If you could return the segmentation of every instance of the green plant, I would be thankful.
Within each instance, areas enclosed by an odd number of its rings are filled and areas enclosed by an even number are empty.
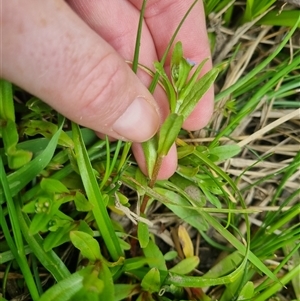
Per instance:
[[[291,60],[284,50],[299,25],[299,20],[270,53],[261,57],[258,63],[251,63],[242,76],[226,86],[230,67],[234,69],[235,57],[247,50],[243,45],[232,48],[232,61],[226,59],[201,79],[199,74],[204,62],[194,70],[193,64],[184,58],[181,43],[176,43],[172,55],[170,80],[164,72],[164,61],[174,39],[176,31],[162,60],[155,63],[151,93],[158,83],[164,87],[170,103],[170,114],[155,137],[143,145],[147,161],[149,178],[143,175],[130,156],[130,143],[102,141],[91,131],[65,120],[36,98],[29,99],[26,105],[14,106],[13,95],[18,91],[10,84],[1,80],[0,118],[2,143],[1,154],[0,220],[2,233],[0,244],[0,264],[5,267],[0,300],[11,297],[9,287],[22,289],[22,296],[28,300],[153,300],[157,301],[210,300],[271,300],[272,296],[280,298],[283,286],[290,287],[289,296],[300,297],[299,278],[299,213],[297,176],[300,164],[299,148],[291,142],[288,151],[279,150],[284,141],[297,141],[297,120],[292,119],[287,130],[281,128],[276,132],[277,127],[299,113],[299,102],[295,101],[299,87],[299,50]],[[216,78],[220,69],[216,84],[225,86],[216,96],[217,122],[209,127],[205,139],[189,136],[180,129],[183,121]],[[240,129],[254,113],[259,115],[261,103],[278,115],[282,109],[288,113],[257,129],[257,119],[248,127],[254,132],[240,138]],[[178,170],[169,180],[157,181],[156,177],[162,159],[175,141],[177,146]],[[250,1],[244,4],[247,21],[267,11],[266,2],[259,11],[249,7]],[[229,1],[205,1],[206,10],[218,12],[225,8]],[[209,248],[209,257],[199,253],[199,244]],[[223,15],[224,21],[232,19],[234,7]],[[138,66],[138,45],[132,65],[135,72]],[[260,143],[260,135],[266,134],[267,152]],[[206,267],[200,265],[211,257],[213,261]],[[11,278],[14,274],[23,275],[17,280]],[[255,205],[261,199],[262,203],[266,207]],[[134,207],[139,203],[141,214]],[[142,34],[140,21],[138,37]],[[246,160],[242,168],[239,161]]]

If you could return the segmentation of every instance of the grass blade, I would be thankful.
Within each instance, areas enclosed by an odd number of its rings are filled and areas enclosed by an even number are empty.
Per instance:
[[[13,201],[5,171],[2,161],[0,156],[0,180],[4,195],[7,203],[8,213],[12,229],[12,233],[14,237],[14,241],[12,238],[3,212],[2,205],[0,205],[0,223],[7,241],[22,272],[27,285],[33,300],[38,300],[39,294],[36,286],[34,280],[33,276],[28,265],[25,251],[19,222],[16,211],[15,205]]]
[[[300,15],[297,21],[291,29],[290,31],[285,37],[279,45],[277,49],[266,59],[262,62],[255,68],[239,81],[225,90],[219,93],[215,98],[216,102],[220,101],[223,98],[236,90],[243,85],[249,81],[272,61],[280,52],[287,43],[292,36],[299,25],[300,23]]]
[[[104,203],[104,199],[101,193],[96,179],[85,147],[80,130],[78,125],[72,122],[73,138],[75,145],[75,151],[77,159],[77,162],[80,173],[81,178],[87,194],[89,200],[93,206],[93,213],[99,230],[101,234],[111,256],[114,261],[118,261],[119,257],[123,256],[123,253],[114,230],[109,216]]]
[[[29,235],[29,230],[30,220],[27,215],[22,212],[19,202],[16,202],[16,207],[18,219],[19,220],[23,236],[26,241],[30,247],[31,250],[42,264],[52,275],[57,282],[62,280],[70,276],[70,272],[60,258],[56,254],[53,250],[46,252],[43,247],[44,241],[39,234],[33,235]]]

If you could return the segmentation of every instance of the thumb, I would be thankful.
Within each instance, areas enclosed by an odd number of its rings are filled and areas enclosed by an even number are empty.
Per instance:
[[[2,64],[1,76],[9,80],[45,101],[56,110],[75,122],[92,129],[118,139],[125,139],[140,142],[147,140],[156,132],[159,126],[160,119],[157,106],[152,96],[114,49],[109,45],[79,18],[64,1],[56,0],[49,1],[29,0],[25,3],[21,0],[3,1],[2,8],[2,46],[1,50]]]

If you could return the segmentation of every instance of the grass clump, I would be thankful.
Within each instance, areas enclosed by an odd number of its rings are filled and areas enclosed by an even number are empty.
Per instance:
[[[0,201],[1,226],[0,257],[2,278],[1,300],[157,300],[161,301],[176,300],[296,300],[300,299],[299,238],[299,168],[300,164],[299,131],[300,46],[298,41],[299,13],[294,6],[272,6],[276,1],[222,1],[206,0],[205,5],[216,69],[198,81],[201,65],[192,78],[188,76],[193,66],[183,58],[181,44],[176,44],[172,59],[172,79],[167,78],[163,70],[164,59],[154,64],[157,71],[153,76],[152,92],[157,82],[163,86],[169,98],[171,112],[157,136],[143,146],[147,160],[149,179],[143,175],[130,155],[130,143],[99,140],[92,131],[82,128],[58,115],[40,100],[26,95],[8,82],[1,80],[0,116],[1,122],[1,178]],[[217,92],[215,114],[209,126],[201,131],[191,133],[181,130],[182,122],[214,80]],[[174,140],[177,144],[178,170],[169,180],[155,181],[161,160]],[[138,68],[138,46],[132,68]]]

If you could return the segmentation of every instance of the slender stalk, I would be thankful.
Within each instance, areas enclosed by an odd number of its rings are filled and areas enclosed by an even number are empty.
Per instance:
[[[144,18],[145,11],[147,0],[143,0],[143,1],[140,13],[138,27],[136,40],[134,56],[132,65],[132,69],[134,73],[136,73],[138,68],[138,64],[140,48],[140,43],[141,39],[142,29]]]
[[[77,159],[78,168],[79,168],[81,178],[87,194],[89,200],[93,206],[93,214],[95,218],[96,223],[109,252],[113,260],[116,261],[124,255],[122,250],[108,214],[105,203],[104,198],[99,188],[97,181],[93,172],[92,166],[85,147],[80,130],[78,125],[72,122],[73,139],[75,143],[75,151]]]
[[[1,156],[0,157],[0,180],[8,207],[8,213],[12,228],[12,232],[14,236],[14,241],[11,236],[6,220],[3,213],[2,205],[0,205],[0,215],[1,219],[0,223],[4,233],[7,242],[22,272],[28,288],[33,300],[39,300],[39,295],[34,279],[27,262],[20,226],[17,215],[15,205],[12,198],[8,182],[4,168]]]
[[[199,0],[195,0],[188,10],[187,11],[177,27],[171,38],[163,55],[161,61],[161,63],[162,67],[165,63],[167,56],[174,41],[181,27],[185,21],[191,11],[194,7],[198,1]],[[153,188],[157,179],[158,173],[161,167],[163,157],[158,154],[151,177],[151,179],[149,185],[150,188]],[[156,72],[150,85],[148,89],[152,93],[153,93],[159,80],[160,76],[158,72]],[[142,201],[141,208],[141,210],[140,208],[142,214],[144,213],[149,200],[149,196],[145,195]],[[143,1],[146,2],[146,0]]]
[[[117,142],[115,151],[114,152],[113,158],[112,161],[110,156],[112,152],[111,153],[110,147],[110,143],[107,136],[106,137],[106,164],[105,173],[100,185],[100,190],[102,189],[107,182],[113,171],[114,167],[115,167],[118,156],[123,142],[120,140]]]
[[[163,156],[158,156],[154,166],[153,173],[152,177],[149,183],[149,187],[152,189],[154,186],[157,179],[158,174],[162,164],[163,158]],[[144,214],[149,200],[151,198],[147,195],[145,195],[142,201],[141,207],[140,210],[141,214]]]
[[[283,285],[287,284],[295,277],[299,277],[300,271],[300,265],[296,265],[293,269],[281,278],[280,277],[280,282],[276,282],[264,291],[265,292],[259,293],[259,295],[254,299],[257,301],[263,301],[267,300],[278,291],[282,288]]]

